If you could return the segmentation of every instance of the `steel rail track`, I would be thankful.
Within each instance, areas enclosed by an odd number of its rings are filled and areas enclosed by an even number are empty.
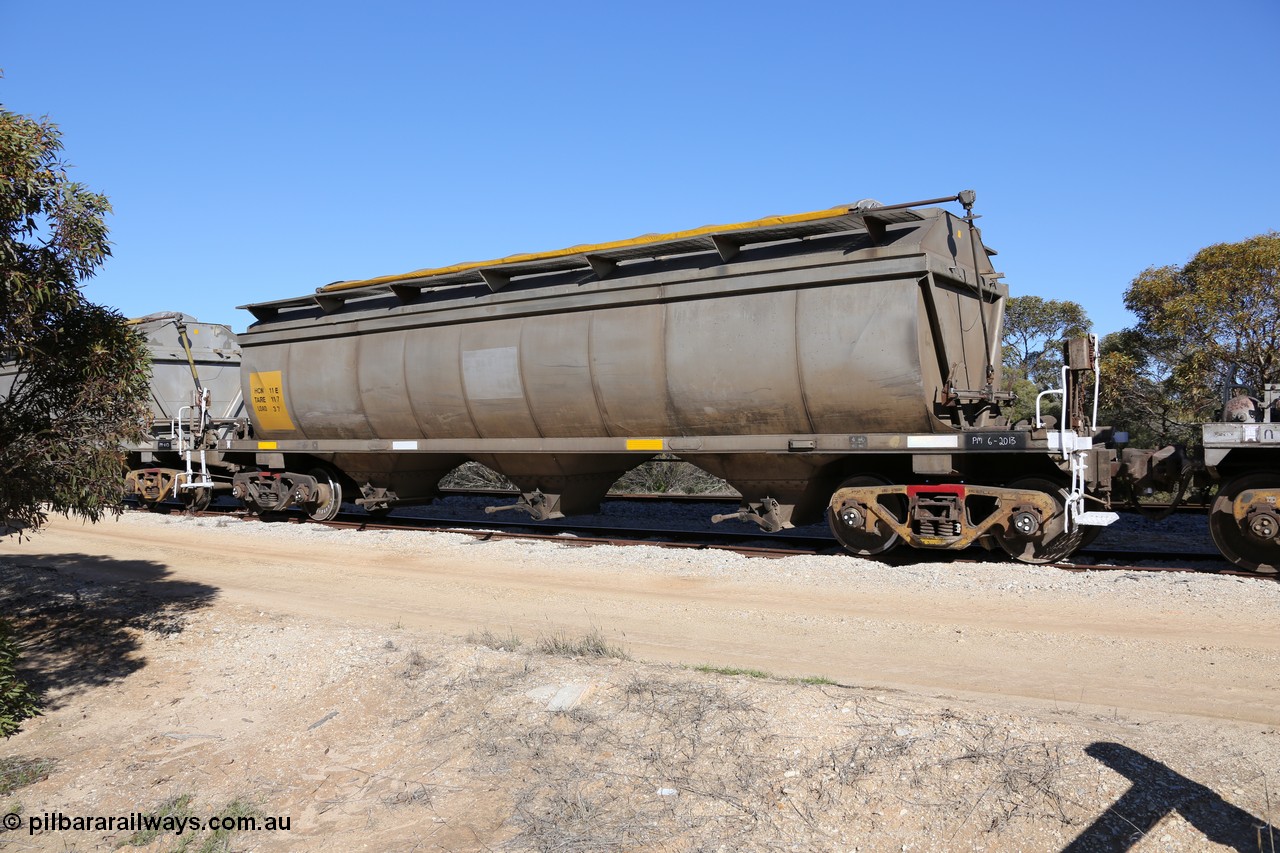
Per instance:
[[[442,519],[393,515],[379,518],[357,513],[344,513],[324,525],[338,528],[368,530],[416,530],[459,533],[483,539],[521,539],[535,541],[550,541],[568,545],[643,545],[700,550],[726,550],[753,556],[779,557],[803,554],[843,553],[835,538],[793,534],[766,534],[755,532],[717,531],[713,532],[665,528],[636,528],[555,522],[509,521],[486,518],[482,520]],[[274,517],[299,522],[313,522],[301,513],[281,513]],[[264,520],[273,520],[269,514]]]
[[[468,535],[484,540],[504,540],[546,541],[579,546],[604,545],[627,546],[647,545],[664,548],[726,551],[752,557],[777,558],[810,554],[845,554],[844,550],[833,537],[672,530],[611,528],[568,526],[556,533],[538,533],[519,522],[497,523],[490,521],[469,522],[459,527],[442,527],[426,519],[399,518],[375,520],[353,514],[352,518],[338,518],[325,525],[350,529],[395,530],[412,529]],[[1211,561],[1219,565],[1211,569],[1202,565],[1170,566],[1141,566],[1124,563],[1067,561],[1045,564],[1049,567],[1072,572],[1111,571],[1180,573],[1226,575],[1276,581],[1279,577],[1232,569],[1217,552],[1168,554],[1115,549],[1090,549],[1082,549],[1074,557],[1088,559],[1129,558],[1163,559],[1191,563]],[[940,552],[900,549],[877,557],[878,561],[897,566],[936,561]],[[1004,555],[973,548],[954,555],[954,563],[1005,563],[1010,560]],[[735,544],[742,541],[787,539],[788,547]],[[584,530],[609,534],[588,536],[577,532]],[[301,515],[298,521],[310,521]]]
[[[605,500],[622,500],[642,502],[665,502],[695,504],[702,503],[735,503],[741,500],[740,495],[723,493],[684,494],[676,493],[619,493],[607,493]],[[1165,502],[1142,503],[1137,507],[1127,504],[1114,506],[1117,512],[1137,512],[1141,514],[1169,512],[1181,514],[1193,514],[1208,513],[1212,503],[1182,501],[1175,505]],[[480,497],[504,500],[514,500],[519,498],[520,492],[507,489],[448,488],[439,490],[442,497]]]
[[[377,517],[362,513],[343,513],[330,522],[315,522],[298,510],[252,516],[240,508],[212,507],[199,515],[237,515],[246,520],[283,523],[320,523],[334,528],[364,530],[414,530],[455,533],[487,541],[507,539],[554,542],[564,545],[588,546],[600,544],[622,546],[647,545],[656,547],[697,550],[721,550],[752,557],[773,558],[811,554],[844,554],[842,547],[829,535],[651,528],[630,528],[622,526],[522,520],[436,518],[396,515]],[[1158,552],[1108,548],[1084,548],[1069,560],[1044,565],[1070,572],[1118,571],[1211,574],[1280,582],[1280,576],[1237,570],[1216,552]],[[877,557],[887,565],[903,566],[938,560],[940,553],[902,548]],[[1006,556],[973,548],[953,555],[953,561],[971,564],[1007,562]],[[1187,565],[1141,566],[1126,562],[1138,559],[1183,562]],[[182,513],[182,508],[174,504],[169,510]]]

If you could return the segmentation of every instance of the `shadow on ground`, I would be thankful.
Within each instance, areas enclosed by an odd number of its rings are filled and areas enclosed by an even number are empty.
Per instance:
[[[1136,846],[1168,816],[1176,812],[1210,842],[1245,853],[1275,850],[1280,839],[1280,830],[1266,821],[1227,802],[1213,790],[1176,772],[1164,764],[1130,748],[1117,743],[1097,742],[1085,747],[1085,753],[1132,781],[1131,787],[1071,843],[1061,853],[1092,853],[1096,851],[1128,851]]]
[[[147,661],[138,652],[142,633],[170,635],[182,632],[189,612],[211,605],[218,590],[205,584],[167,580],[168,568],[150,561],[112,559],[86,554],[0,556],[0,615],[12,626],[21,644],[20,672],[27,681],[44,695],[46,710],[57,708],[84,690],[117,681],[144,667]]]

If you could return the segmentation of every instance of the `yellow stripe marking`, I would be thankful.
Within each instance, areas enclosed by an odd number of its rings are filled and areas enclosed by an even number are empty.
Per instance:
[[[627,439],[625,448],[629,451],[663,451],[663,440],[659,438],[657,439]]]
[[[663,234],[650,234],[630,239],[594,244],[580,245],[552,251],[518,254],[492,260],[462,263],[438,268],[429,268],[403,274],[381,276],[363,280],[338,282],[318,289],[322,292],[331,292],[407,280],[455,273],[510,264],[553,259],[674,241],[755,228],[801,223],[846,216],[854,209],[846,205],[819,211],[763,218],[746,222],[724,225],[713,225]]]

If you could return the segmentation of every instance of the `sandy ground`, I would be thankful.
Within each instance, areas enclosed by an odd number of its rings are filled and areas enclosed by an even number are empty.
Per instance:
[[[49,699],[47,713],[0,746],[0,768],[27,767],[34,782],[7,792],[0,775],[0,813],[17,811],[20,827],[0,834],[0,850],[92,850],[145,839],[114,828],[30,833],[31,821],[161,811],[207,819],[225,808],[290,820],[289,830],[243,831],[223,840],[235,850],[743,850],[1271,850],[1280,806],[1280,583],[1190,574],[1085,573],[1001,563],[926,562],[894,567],[842,556],[749,559],[726,553],[477,540],[463,535],[338,531],[309,526],[133,514],[92,527],[60,519],[27,541],[0,540],[0,610],[32,636],[26,655]],[[215,836],[191,830],[147,840],[144,850],[197,849]],[[632,658],[571,655],[594,650],[584,637]]]

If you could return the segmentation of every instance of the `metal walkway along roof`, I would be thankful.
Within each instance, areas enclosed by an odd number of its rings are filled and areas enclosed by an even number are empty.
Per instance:
[[[918,221],[925,219],[910,207],[954,200],[950,198],[912,204],[875,207],[847,205],[814,212],[772,217],[736,224],[706,226],[685,231],[647,235],[626,240],[579,246],[545,252],[514,255],[499,259],[465,263],[361,280],[336,282],[320,288],[312,295],[241,306],[260,320],[273,319],[281,309],[318,305],[326,314],[339,310],[348,298],[391,292],[407,304],[425,290],[469,284],[485,283],[493,293],[502,290],[518,277],[589,268],[599,279],[607,279],[623,261],[714,250],[727,263],[743,246],[848,231],[865,231],[878,241],[890,224]]]

